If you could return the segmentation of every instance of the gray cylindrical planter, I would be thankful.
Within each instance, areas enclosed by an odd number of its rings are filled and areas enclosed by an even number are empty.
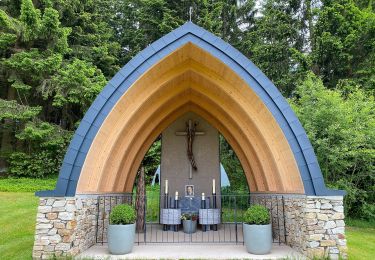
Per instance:
[[[183,220],[183,229],[184,233],[191,234],[196,232],[197,226],[197,220]]]
[[[261,254],[266,254],[270,252],[272,247],[272,229],[271,224],[265,225],[253,225],[245,224],[244,222],[243,227],[244,241],[246,248],[249,253],[263,255]]]
[[[126,254],[131,252],[133,248],[135,237],[135,226],[136,228],[135,222],[134,224],[122,225],[109,225],[108,228],[108,245],[109,251],[110,253],[115,255]]]

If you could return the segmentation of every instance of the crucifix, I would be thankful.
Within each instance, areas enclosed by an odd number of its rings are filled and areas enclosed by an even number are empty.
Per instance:
[[[192,120],[189,120],[186,124],[186,131],[182,131],[176,132],[177,137],[178,136],[186,136],[187,138],[187,155],[190,162],[189,175],[189,179],[192,179],[192,170],[196,171],[198,169],[197,168],[193,153],[193,144],[194,138],[195,136],[204,135],[205,133],[206,132],[202,132],[196,131],[196,126],[199,124],[196,122],[192,123]]]

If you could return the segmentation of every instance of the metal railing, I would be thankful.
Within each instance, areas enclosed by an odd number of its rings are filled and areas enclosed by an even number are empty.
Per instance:
[[[140,244],[149,243],[243,243],[243,233],[242,226],[245,211],[250,205],[257,204],[266,206],[270,211],[272,223],[273,239],[273,243],[285,243],[287,237],[285,225],[285,220],[284,197],[281,195],[224,195],[216,196],[216,210],[214,210],[213,199],[209,197],[205,198],[205,203],[200,205],[197,210],[197,205],[192,202],[191,206],[181,205],[181,198],[177,204],[169,198],[153,194],[147,194],[144,199],[144,216],[137,216],[137,222],[141,221],[141,226],[137,224],[136,243]],[[107,243],[107,230],[109,223],[109,215],[112,208],[116,205],[126,203],[135,206],[136,198],[135,194],[122,194],[120,195],[104,195],[98,197],[97,210],[98,211],[96,223],[97,223],[96,242],[102,244]],[[185,212],[193,212],[199,215],[196,232],[190,234],[184,233],[182,221],[174,223],[180,217],[173,214],[182,214]],[[168,201],[168,209],[173,209],[164,211],[166,198]],[[209,210],[199,210],[199,208],[205,208]]]

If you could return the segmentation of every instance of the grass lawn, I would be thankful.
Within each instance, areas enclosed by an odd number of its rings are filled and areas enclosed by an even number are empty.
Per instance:
[[[32,249],[34,237],[36,214],[38,200],[32,192],[1,192],[1,187],[13,190],[7,181],[6,185],[0,180],[0,260],[23,259],[31,259]],[[356,220],[348,220],[347,234],[349,259],[361,260],[362,259],[374,259],[375,255],[375,226],[374,222],[370,223]],[[149,207],[153,208],[152,214],[148,218],[150,221],[158,217],[153,215],[158,211],[159,203],[155,201],[150,202]],[[158,187],[147,189],[147,194],[158,197]],[[28,187],[19,180],[20,183],[16,185],[15,190],[23,190]],[[43,186],[48,189],[52,189],[54,184],[49,183],[50,187]],[[34,191],[36,189],[29,187]]]
[[[53,190],[55,187],[57,179],[57,177],[51,177],[49,178],[44,179],[24,178],[0,178],[0,192],[34,192],[42,190]]]
[[[26,193],[0,192],[0,259],[4,260],[17,259],[31,259],[35,228],[36,215],[38,200],[31,192]]]
[[[346,234],[348,246],[348,251],[349,259],[357,260],[364,259],[375,259],[375,221],[370,223],[368,222],[356,220],[348,220],[348,225],[346,229]]]

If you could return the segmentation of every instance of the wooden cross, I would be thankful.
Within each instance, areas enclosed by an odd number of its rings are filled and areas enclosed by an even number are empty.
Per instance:
[[[194,137],[196,136],[203,135],[206,133],[204,132],[197,132],[195,127],[199,124],[196,122],[193,124],[192,120],[189,120],[186,124],[186,131],[180,131],[176,132],[177,137],[178,136],[187,136],[187,155],[190,162],[189,175],[189,179],[192,179],[192,172],[193,170],[197,171],[197,168],[193,153],[193,145]]]

